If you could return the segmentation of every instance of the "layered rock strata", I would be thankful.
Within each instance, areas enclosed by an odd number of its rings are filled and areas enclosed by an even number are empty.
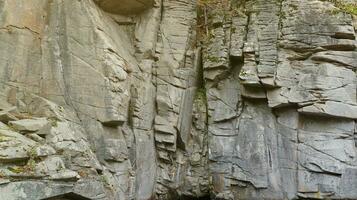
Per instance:
[[[9,200],[67,199],[136,200],[212,199],[357,199],[357,111],[356,76],[357,58],[356,41],[357,19],[353,12],[357,2],[351,1],[291,0],[115,0],[0,0],[0,191],[2,198]]]

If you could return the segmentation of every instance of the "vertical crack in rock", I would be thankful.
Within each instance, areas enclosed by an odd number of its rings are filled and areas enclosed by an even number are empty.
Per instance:
[[[192,197],[197,197],[206,196],[208,192],[208,178],[204,169],[206,153],[205,143],[205,103],[202,88],[198,88],[198,82],[200,63],[200,50],[196,46],[196,3],[192,0],[184,0],[180,1],[163,1],[163,12],[158,41],[156,68],[156,79],[157,94],[156,98],[157,112],[155,119],[155,133],[156,149],[158,157],[158,175],[157,179],[156,192],[158,199],[175,199],[181,196]]]

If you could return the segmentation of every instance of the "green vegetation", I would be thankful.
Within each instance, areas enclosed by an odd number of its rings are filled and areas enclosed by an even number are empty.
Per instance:
[[[24,167],[22,166],[17,166],[13,167],[8,167],[8,171],[9,170],[12,172],[17,174],[25,172],[24,171]]]
[[[27,164],[23,166],[14,166],[8,167],[8,171],[9,170],[14,173],[18,174],[22,173],[26,173],[33,174],[35,170],[36,164],[35,160],[31,159],[27,162]]]
[[[21,166],[8,167],[8,171],[9,170],[12,172],[17,174],[22,173],[28,173],[33,174],[35,170],[36,164],[37,152],[36,154],[35,146],[28,151],[28,156],[30,157],[26,164],[27,165]]]
[[[0,142],[5,142],[10,140],[11,138],[6,136],[0,135]]]
[[[197,3],[198,7],[202,9],[205,9],[218,12],[221,14],[225,14],[223,13],[230,10],[230,0],[198,0]]]
[[[201,100],[203,100],[203,102],[206,102],[207,97],[206,96],[206,89],[204,88],[198,88],[196,91],[196,99]]]
[[[244,77],[248,75],[248,71],[247,73],[246,71],[242,69],[239,74],[240,77]]]
[[[197,0],[197,9],[198,7],[197,13],[198,17],[197,24],[197,33],[198,40],[204,43],[208,42],[216,36],[213,33],[215,28],[221,27],[225,24],[230,21],[233,16],[245,16],[245,10],[244,8],[247,0]],[[235,28],[232,28],[232,32],[235,32]]]
[[[49,122],[50,121],[52,127],[57,127],[58,126],[57,122],[59,122],[57,120],[53,118],[49,118]]]
[[[293,4],[289,4],[290,7],[294,10],[298,10],[298,6]]]
[[[111,189],[113,189],[113,186],[110,184],[109,179],[107,176],[103,175],[100,176],[100,181],[103,183],[104,187]]]
[[[34,159],[30,159],[25,166],[25,168],[24,166],[26,172],[28,172],[33,173],[35,170],[36,165],[36,161]]]
[[[342,8],[342,9],[348,13],[353,15],[357,15],[357,3],[353,4],[344,4]]]
[[[231,1],[229,0],[198,0],[197,3],[198,11],[197,9],[198,17],[198,30],[197,28],[198,35],[198,39],[202,41],[203,42],[208,42],[211,38],[215,37],[214,36],[210,30],[211,29],[217,27],[222,26],[222,23],[217,22],[213,23],[213,18],[216,16],[223,16],[225,20],[231,16],[232,16]]]
[[[195,104],[199,106],[199,109],[203,109],[207,107],[207,101],[206,88],[202,87],[203,88],[197,88],[195,95]]]
[[[327,1],[332,3],[338,8],[342,11],[348,13],[352,15],[357,15],[357,3],[346,3],[340,0],[324,0],[322,1]],[[337,13],[337,11],[333,11],[333,13]]]
[[[29,154],[30,159],[35,159],[37,157],[36,148],[37,147],[35,147],[31,148],[28,152],[28,156]]]
[[[281,12],[278,14],[280,19],[287,19],[286,13],[282,11],[283,12]]]
[[[208,55],[207,58],[208,61],[215,63],[219,63],[220,62],[220,58],[218,57]]]

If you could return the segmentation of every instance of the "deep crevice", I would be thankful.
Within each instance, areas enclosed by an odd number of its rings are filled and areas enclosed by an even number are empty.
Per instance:
[[[91,199],[87,198],[75,193],[68,193],[66,194],[57,196],[43,199],[41,200],[89,200]]]
[[[200,197],[195,197],[182,195],[182,196],[177,199],[178,200],[211,200],[211,197],[208,195]]]

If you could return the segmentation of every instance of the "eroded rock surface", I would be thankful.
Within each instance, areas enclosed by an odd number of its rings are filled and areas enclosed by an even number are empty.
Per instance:
[[[111,13],[118,14],[132,15],[138,13],[139,13],[154,6],[155,0],[94,0],[102,9],[106,11]]]
[[[161,200],[206,198],[231,200],[240,199],[357,199],[357,81],[356,76],[357,58],[356,41],[357,17],[348,9],[357,7],[355,0],[338,1],[338,5],[331,1],[311,0],[216,0],[207,1],[185,0],[0,0],[0,197],[9,200],[72,199],[125,200],[133,199],[142,200],[157,199]]]

